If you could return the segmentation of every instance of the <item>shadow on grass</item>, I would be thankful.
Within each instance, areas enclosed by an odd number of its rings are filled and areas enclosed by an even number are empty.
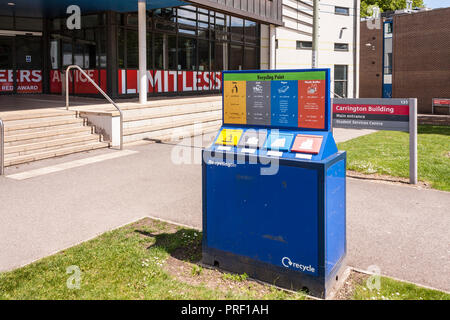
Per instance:
[[[181,261],[192,263],[200,263],[202,256],[202,233],[194,230],[186,229],[182,229],[172,233],[151,233],[146,231],[136,230],[136,232],[143,236],[156,239],[154,243],[146,249],[157,248],[164,250],[174,258]]]

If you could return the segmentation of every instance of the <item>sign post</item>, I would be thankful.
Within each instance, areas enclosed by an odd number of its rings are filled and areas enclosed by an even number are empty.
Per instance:
[[[417,98],[410,98],[409,101],[410,114],[409,123],[410,147],[410,184],[418,184],[418,167],[417,169],[418,164],[417,151],[418,146],[417,133]]]
[[[417,98],[401,99],[380,99],[333,99],[333,128],[358,129],[365,129],[409,132],[410,136],[410,184],[417,184],[418,180],[417,171]]]

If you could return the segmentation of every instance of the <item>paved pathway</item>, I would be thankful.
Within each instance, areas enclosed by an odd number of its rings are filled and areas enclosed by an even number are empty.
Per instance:
[[[103,162],[96,162],[19,181],[4,177],[0,177],[0,271],[10,270],[94,237],[106,231],[130,223],[146,216],[158,217],[199,228],[201,224],[201,172],[199,164],[174,165],[170,158],[176,151],[198,156],[201,148],[179,147],[175,150],[173,145],[151,144],[131,147],[136,153],[110,159]],[[364,269],[371,265],[378,265],[384,274],[450,291],[450,219],[448,213],[450,205],[450,193],[428,190],[420,190],[413,187],[352,179],[348,179],[348,233],[349,265]],[[89,153],[44,161],[7,170],[7,174],[13,174],[85,158],[116,152],[109,150],[100,150]]]

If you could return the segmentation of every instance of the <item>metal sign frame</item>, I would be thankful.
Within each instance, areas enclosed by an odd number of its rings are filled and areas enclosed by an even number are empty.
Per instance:
[[[414,185],[418,183],[418,166],[417,143],[417,98],[407,98],[403,99],[332,99],[332,128],[359,129],[368,129],[384,131],[398,131],[409,132],[410,138],[409,144],[410,162],[410,183]],[[340,103],[342,104],[357,105],[373,105],[381,107],[392,106],[398,105],[400,101],[402,105],[409,105],[409,118],[406,126],[401,125],[397,128],[392,125],[385,127],[381,126],[377,127],[373,126],[365,126],[359,123],[353,126],[349,122],[344,126],[336,126],[334,111],[334,106]],[[384,120],[379,120],[382,121],[391,123],[399,122],[394,116],[384,115]],[[359,114],[368,115],[363,113]]]

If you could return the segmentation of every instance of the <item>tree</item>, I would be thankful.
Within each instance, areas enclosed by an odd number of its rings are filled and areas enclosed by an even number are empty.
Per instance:
[[[406,9],[407,4],[406,3],[407,0],[361,0],[361,17],[371,16],[372,14],[370,7],[374,6],[378,6],[381,12],[389,11],[393,11],[402,9]],[[420,7],[424,7],[424,0],[413,0],[413,8]]]

